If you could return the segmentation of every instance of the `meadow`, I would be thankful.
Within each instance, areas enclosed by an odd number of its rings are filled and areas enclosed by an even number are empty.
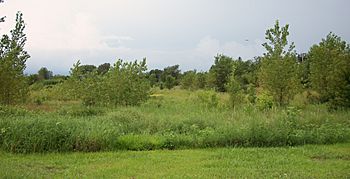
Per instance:
[[[345,144],[327,145],[307,145],[295,147],[249,148],[222,148],[179,150],[134,151],[105,152],[89,153],[76,152],[72,153],[27,154],[15,154],[0,152],[0,178],[348,178],[350,175],[350,143]]]
[[[147,102],[139,106],[101,107],[87,107],[78,102],[66,101],[46,101],[41,104],[30,104],[20,107],[1,107],[0,114],[0,148],[4,151],[15,153],[24,153],[67,152],[82,151],[86,152],[132,150],[136,151],[165,149],[169,150],[223,147],[267,147],[294,146],[308,144],[330,144],[348,142],[350,137],[350,112],[346,110],[330,111],[323,105],[309,105],[302,107],[291,106],[287,107],[274,107],[270,109],[260,109],[255,106],[246,105],[234,108],[228,106],[229,96],[225,93],[220,93],[200,90],[196,91],[175,89],[171,90],[155,90]]]

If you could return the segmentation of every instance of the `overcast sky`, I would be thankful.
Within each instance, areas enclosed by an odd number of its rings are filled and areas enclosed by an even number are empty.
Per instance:
[[[68,74],[70,68],[75,61],[80,60],[84,64],[92,64],[97,65],[107,62],[113,63],[118,58],[129,60],[141,59],[146,57],[149,69],[166,67],[178,63],[183,71],[191,69],[208,70],[213,63],[213,58],[216,54],[220,53],[237,58],[249,59],[261,55],[264,51],[261,45],[264,41],[264,34],[266,30],[274,25],[275,20],[279,19],[282,25],[290,24],[290,34],[289,41],[295,41],[297,52],[307,52],[310,46],[317,43],[331,31],[342,37],[344,41],[350,42],[350,10],[350,1],[346,0],[208,0],[101,0],[97,1],[75,0],[6,0],[0,6],[0,16],[7,15],[6,22],[0,24],[0,34],[8,33],[14,25],[16,11],[21,11],[24,15],[28,40],[25,48],[31,56],[27,63],[26,73],[37,72],[39,68],[45,66],[57,74]]]

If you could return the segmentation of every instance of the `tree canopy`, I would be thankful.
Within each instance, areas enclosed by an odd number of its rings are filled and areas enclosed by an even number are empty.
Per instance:
[[[0,44],[0,103],[5,104],[12,104],[24,101],[27,93],[27,85],[25,77],[23,73],[26,67],[26,61],[31,57],[24,49],[25,44],[27,39],[24,32],[25,26],[22,13],[18,12],[16,16],[16,24],[14,29],[10,31],[10,35],[4,34],[1,39]]]

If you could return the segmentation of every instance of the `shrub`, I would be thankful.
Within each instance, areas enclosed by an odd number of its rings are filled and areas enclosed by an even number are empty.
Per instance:
[[[217,92],[211,91],[199,91],[198,94],[198,100],[207,108],[215,108],[217,107],[219,103],[219,99],[216,93]]]
[[[272,96],[265,92],[260,93],[262,94],[258,94],[257,98],[257,102],[256,104],[259,109],[263,110],[270,109],[272,108],[274,104],[274,100]]]
[[[95,69],[94,71],[82,73],[80,66],[80,62],[78,61],[71,70],[71,77],[62,85],[63,89],[61,92],[70,94],[73,98],[82,100],[83,104],[87,106],[102,105],[138,105],[147,100],[149,96],[150,85],[146,78],[144,73],[147,68],[145,59],[141,62],[123,62],[122,60],[118,60],[110,70],[104,74],[99,75]]]

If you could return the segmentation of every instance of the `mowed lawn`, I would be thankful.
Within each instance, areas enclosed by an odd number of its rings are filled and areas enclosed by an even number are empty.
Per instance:
[[[16,154],[0,152],[0,178],[84,178],[243,178],[350,178],[350,143],[345,144],[327,145],[310,145],[294,147],[270,148],[225,148],[182,150],[130,151],[103,152],[91,153],[59,153],[37,154]]]

